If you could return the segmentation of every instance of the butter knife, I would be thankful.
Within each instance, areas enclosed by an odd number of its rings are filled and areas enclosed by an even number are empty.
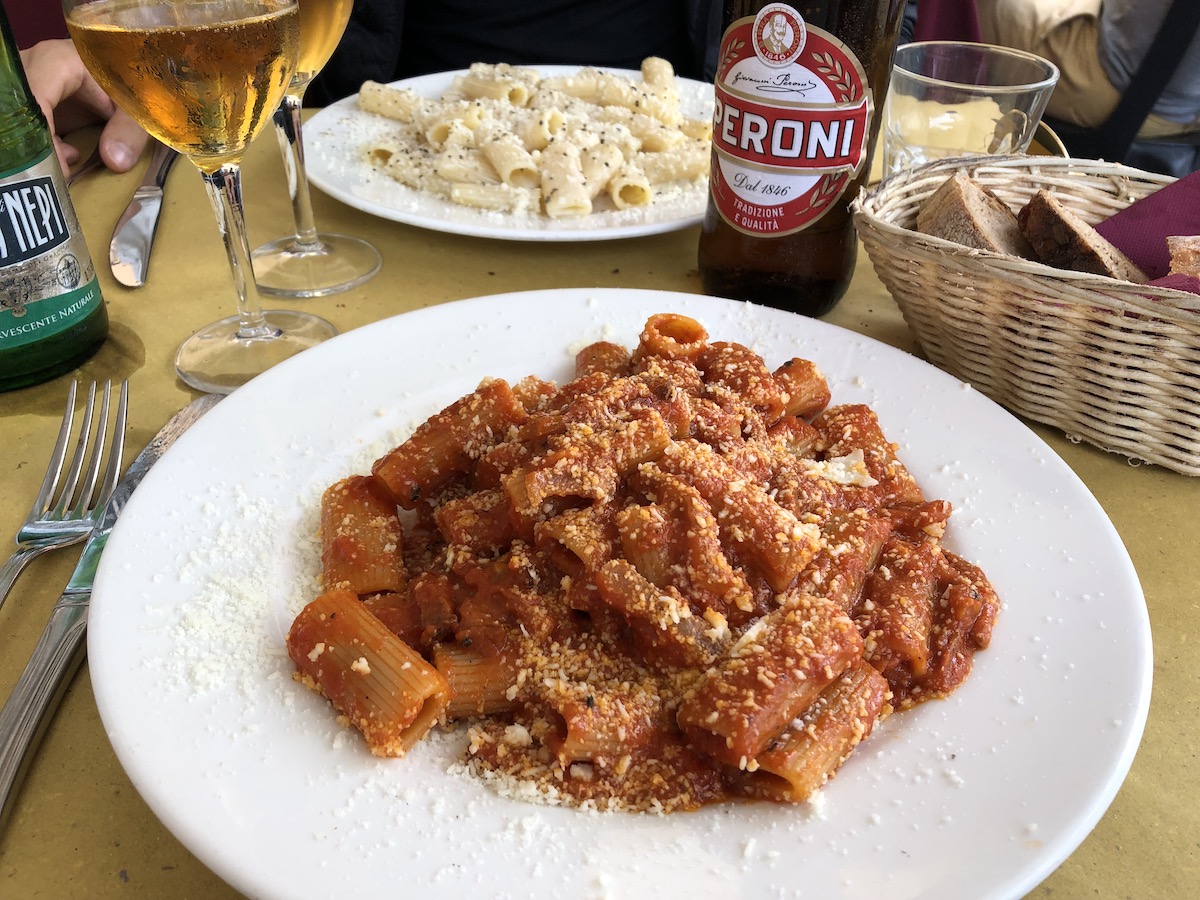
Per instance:
[[[86,542],[79,561],[66,588],[55,605],[32,656],[0,713],[0,826],[6,821],[12,809],[16,785],[27,769],[32,750],[36,747],[71,678],[84,658],[86,622],[93,581],[100,557],[117,518],[145,474],[175,440],[181,434],[221,399],[221,395],[204,395],[175,415],[135,459],[119,482],[97,525]]]
[[[110,266],[116,281],[128,287],[140,287],[146,279],[151,251],[162,206],[165,182],[172,166],[178,157],[178,152],[160,142],[156,142],[145,177],[127,207],[118,220],[110,244]]]

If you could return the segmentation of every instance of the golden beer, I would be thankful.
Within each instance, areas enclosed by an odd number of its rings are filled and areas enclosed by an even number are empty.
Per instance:
[[[305,85],[322,69],[335,50],[346,28],[353,5],[353,0],[298,0],[300,27],[299,55],[294,82]]]
[[[103,88],[152,135],[189,156],[202,170],[214,171],[225,162],[240,157],[248,143],[278,106],[293,74],[298,48],[299,24],[296,8],[281,0],[229,0],[181,5],[140,0],[102,0],[72,9],[66,23],[85,63]]]
[[[354,0],[297,0],[300,20],[300,45],[298,66],[281,104],[274,116],[275,129],[282,153],[296,227],[294,234],[262,245],[253,252],[256,281],[261,291],[282,296],[307,297],[322,296],[351,288],[372,277],[381,267],[381,258],[377,250],[367,242],[348,235],[318,232],[314,219],[304,157],[302,115],[303,96],[310,83],[334,53],[347,26]]]

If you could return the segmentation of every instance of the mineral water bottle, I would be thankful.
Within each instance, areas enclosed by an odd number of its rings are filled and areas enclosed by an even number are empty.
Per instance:
[[[3,44],[0,48],[0,392],[42,382],[77,366],[96,351],[108,335],[109,321],[93,264],[68,193],[47,122],[29,87],[6,15],[0,7]]]

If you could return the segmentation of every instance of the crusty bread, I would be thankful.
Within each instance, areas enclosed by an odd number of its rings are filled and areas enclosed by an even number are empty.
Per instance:
[[[1166,238],[1170,259],[1170,274],[1179,274],[1200,277],[1200,235],[1170,236]]]
[[[1038,191],[1018,214],[1019,227],[1034,249],[1037,260],[1054,267],[1106,276],[1125,281],[1144,284],[1148,277],[1119,250],[1076,213],[1065,206],[1049,191],[1043,189]]]
[[[990,190],[974,181],[961,170],[944,182],[922,205],[917,214],[917,231],[970,247],[1018,257],[1034,258],[1033,249],[1021,232],[1015,215],[1003,201]]]

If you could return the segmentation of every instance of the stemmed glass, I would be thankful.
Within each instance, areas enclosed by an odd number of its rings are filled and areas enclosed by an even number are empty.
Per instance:
[[[246,147],[281,100],[294,70],[298,49],[299,17],[296,0],[62,0],[68,28],[87,68],[115,102],[156,138],[187,156],[201,172],[225,244],[238,301],[238,314],[204,327],[182,343],[175,358],[176,372],[185,383],[206,392],[227,393],[280,361],[337,333],[327,321],[309,314],[282,310],[263,311],[255,285],[242,203],[240,161]]]
[[[300,40],[298,65],[282,101],[274,115],[274,125],[283,155],[297,233],[255,248],[253,256],[257,285],[263,293],[293,297],[319,297],[357,286],[373,276],[381,266],[380,255],[372,245],[361,239],[342,234],[318,232],[315,225],[306,168],[301,122],[301,111],[304,94],[310,82],[328,61],[346,28],[354,0],[299,0],[300,20]]]

